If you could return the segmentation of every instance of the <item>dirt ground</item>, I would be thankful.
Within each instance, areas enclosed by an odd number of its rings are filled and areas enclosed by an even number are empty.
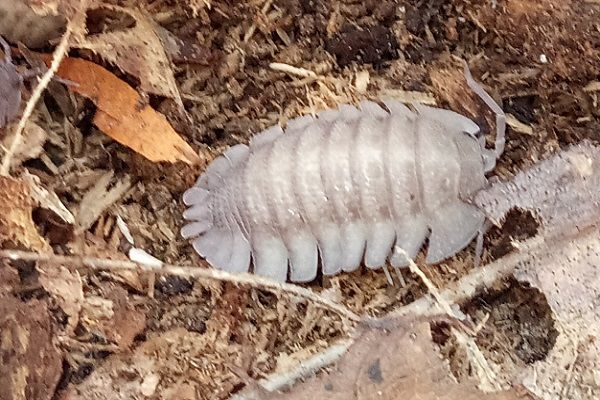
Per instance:
[[[293,0],[209,1],[211,7],[199,6],[195,16],[186,1],[161,0],[142,2],[152,19],[191,49],[187,58],[173,59],[175,76],[187,115],[182,114],[174,100],[151,94],[146,99],[202,157],[200,165],[154,163],[105,136],[92,122],[94,102],[72,93],[47,92],[33,114],[39,126],[56,136],[45,143],[42,156],[27,160],[14,170],[33,174],[71,210],[80,210],[92,185],[109,172],[112,186],[127,178],[128,187],[87,226],[68,226],[44,210],[34,207],[33,220],[39,233],[56,254],[97,256],[125,260],[129,246],[118,227],[117,216],[128,225],[136,245],[166,263],[210,268],[179,235],[184,207],[181,196],[212,159],[231,145],[248,141],[252,135],[274,124],[318,110],[367,98],[420,99],[468,115],[488,133],[495,129],[493,116],[467,90],[458,58],[467,60],[473,73],[512,118],[507,133],[506,150],[491,176],[504,180],[569,145],[585,139],[600,143],[600,91],[589,90],[589,83],[600,81],[600,3],[593,0]],[[11,321],[0,319],[0,329],[16,337],[23,328],[39,346],[20,353],[19,363],[38,366],[37,375],[30,375],[24,397],[0,388],[0,399],[107,399],[111,398],[226,399],[256,380],[280,371],[349,336],[353,327],[340,316],[301,299],[247,286],[174,276],[155,276],[131,271],[119,273],[58,270],[63,288],[50,288],[42,272],[44,264],[4,261],[0,270],[0,293],[11,293],[10,302],[0,302],[0,314],[13,312]],[[481,291],[459,307],[476,322],[486,321],[475,340],[484,355],[503,370],[498,374],[505,377],[546,357],[556,341],[557,329],[544,294],[511,278]],[[428,291],[421,279],[407,270],[402,273],[406,285],[389,285],[383,271],[361,271],[318,279],[304,287],[332,297],[359,315],[381,316],[423,297]],[[514,252],[513,242],[535,236],[537,224],[529,213],[511,212],[503,226],[491,229],[484,242],[483,265]],[[422,253],[416,260],[432,283],[441,289],[459,280],[474,269],[474,245],[439,265],[425,266]],[[432,336],[457,381],[470,378],[473,373],[444,323],[432,324]],[[90,33],[122,28],[122,18],[98,9],[87,14]],[[86,49],[74,49],[69,54],[99,63],[136,88],[139,80]],[[272,61],[314,71],[314,76],[297,76],[270,68]],[[33,250],[18,239],[3,242],[3,247]],[[126,8],[141,2],[119,1]],[[6,338],[0,341],[0,352],[5,351]]]

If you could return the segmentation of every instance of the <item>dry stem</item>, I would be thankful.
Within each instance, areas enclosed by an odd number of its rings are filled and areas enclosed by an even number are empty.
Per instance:
[[[220,270],[181,266],[162,263],[162,265],[137,263],[132,261],[115,260],[104,258],[73,256],[64,256],[47,253],[42,253],[14,250],[0,250],[0,258],[7,258],[12,260],[35,261],[47,262],[52,264],[67,265],[78,267],[82,266],[92,270],[134,270],[165,275],[172,275],[216,281],[229,282],[236,284],[248,285],[276,292],[291,294],[303,298],[332,311],[354,322],[360,322],[362,318],[344,306],[327,299],[308,289],[292,284],[278,282],[260,276],[247,273],[238,273],[234,274]]]

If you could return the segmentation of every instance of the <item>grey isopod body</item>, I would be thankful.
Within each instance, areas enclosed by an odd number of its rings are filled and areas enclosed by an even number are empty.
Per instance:
[[[315,279],[320,259],[323,273],[329,275],[357,269],[363,262],[369,268],[381,268],[389,262],[394,268],[408,266],[407,255],[413,259],[429,237],[426,263],[437,263],[465,248],[483,228],[486,215],[468,201],[487,183],[485,173],[493,168],[504,146],[504,115],[499,107],[471,77],[470,72],[465,68],[468,83],[497,114],[496,147],[486,150],[477,125],[469,119],[452,111],[420,105],[409,107],[396,101],[383,101],[385,108],[374,102],[364,101],[357,107],[346,105],[311,116],[304,116],[290,121],[284,130],[279,126],[272,127],[254,137],[248,146],[241,144],[232,147],[212,162],[193,187],[185,192],[183,200],[190,208],[183,213],[189,223],[182,228],[182,236],[192,239],[193,248],[213,266],[231,272],[253,272],[281,281],[305,282]]]

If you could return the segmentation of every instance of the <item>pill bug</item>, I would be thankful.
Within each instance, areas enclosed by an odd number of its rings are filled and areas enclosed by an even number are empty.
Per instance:
[[[469,202],[473,195],[486,185],[485,173],[493,168],[504,147],[505,118],[501,109],[473,79],[465,64],[467,83],[496,114],[496,140],[494,149],[487,149],[479,128],[473,121],[453,111],[414,104],[412,109],[396,101],[384,101],[383,105],[365,100],[357,107],[346,105],[289,121],[284,131],[278,124],[253,137],[248,146],[238,143],[212,162],[194,186],[184,193],[183,202],[190,207],[184,213],[184,218],[191,221],[181,229],[182,236],[192,239],[193,248],[213,266],[231,272],[249,271],[281,281],[305,282],[315,279],[319,265],[325,275],[355,270],[363,263],[369,268],[385,267],[388,262],[396,269],[408,265],[407,257],[414,258],[428,237],[427,263],[435,264],[453,255],[468,245],[483,228],[486,214]]]

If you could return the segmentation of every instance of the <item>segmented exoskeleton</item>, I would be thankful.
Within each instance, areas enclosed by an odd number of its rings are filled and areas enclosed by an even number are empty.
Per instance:
[[[231,272],[248,271],[253,266],[254,272],[281,281],[305,282],[315,279],[320,259],[323,273],[329,275],[357,269],[363,261],[368,268],[378,268],[390,263],[394,268],[408,265],[407,257],[414,258],[425,241],[429,237],[426,263],[437,263],[463,249],[483,228],[485,217],[483,212],[467,201],[486,184],[485,173],[493,168],[504,147],[505,118],[502,110],[472,78],[466,67],[467,83],[498,115],[495,149],[486,149],[478,126],[471,120],[452,111],[420,105],[407,106],[396,101],[384,101],[383,106],[366,100],[357,107],[346,105],[311,116],[305,116],[289,121],[284,132],[280,126],[275,126],[254,137],[248,146],[241,144],[232,147],[212,162],[195,186],[184,193],[184,202],[191,207],[183,215],[192,222],[183,227],[182,236],[193,239],[193,248],[212,265]]]

